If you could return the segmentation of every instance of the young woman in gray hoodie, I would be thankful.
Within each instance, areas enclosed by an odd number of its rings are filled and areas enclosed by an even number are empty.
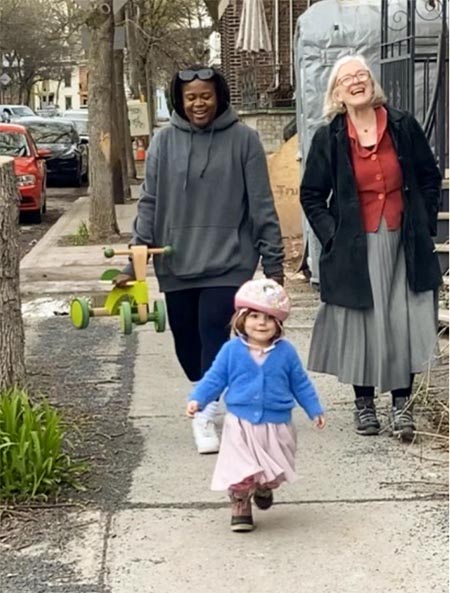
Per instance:
[[[269,180],[265,153],[256,131],[239,122],[237,115],[230,105],[230,93],[225,79],[217,70],[203,66],[193,66],[174,75],[171,86],[171,101],[174,109],[169,126],[163,128],[152,139],[146,160],[145,175],[133,229],[133,244],[174,247],[173,255],[154,258],[154,267],[161,291],[165,293],[168,316],[174,339],[177,358],[191,382],[197,382],[209,368],[221,347],[229,338],[229,323],[234,311],[234,295],[238,288],[253,276],[260,258],[265,275],[283,283],[283,245]],[[192,424],[197,448],[200,453],[217,452],[219,447],[214,421],[218,402],[214,402],[197,415]],[[119,284],[128,280],[133,270],[129,266],[117,280]]]

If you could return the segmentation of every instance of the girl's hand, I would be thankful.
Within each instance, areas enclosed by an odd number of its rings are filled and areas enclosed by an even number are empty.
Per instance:
[[[322,415],[320,415],[314,418],[314,423],[315,427],[319,429],[323,429],[325,427],[326,423],[325,417]]]
[[[193,418],[195,415],[195,413],[199,411],[199,404],[196,400],[192,400],[188,402],[186,409],[186,413],[189,417]]]

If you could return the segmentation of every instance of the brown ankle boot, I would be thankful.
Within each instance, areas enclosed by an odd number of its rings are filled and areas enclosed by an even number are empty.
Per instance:
[[[254,502],[257,507],[262,510],[266,510],[270,508],[273,504],[273,495],[272,490],[266,487],[260,486],[256,488],[254,495]]]
[[[254,528],[252,513],[251,500],[249,493],[231,493],[230,498],[232,507],[231,530],[237,532],[245,532],[252,531]]]

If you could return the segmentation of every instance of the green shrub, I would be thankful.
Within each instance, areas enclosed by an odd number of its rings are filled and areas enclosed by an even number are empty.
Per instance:
[[[0,498],[11,498],[24,499],[47,496],[58,493],[65,483],[79,488],[77,477],[86,469],[82,464],[73,462],[63,449],[65,434],[60,413],[44,399],[33,404],[25,390],[12,389],[0,394]]]

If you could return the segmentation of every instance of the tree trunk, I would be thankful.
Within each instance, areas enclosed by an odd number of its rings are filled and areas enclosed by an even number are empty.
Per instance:
[[[124,204],[126,197],[124,182],[123,166],[126,166],[126,162],[122,160],[122,153],[121,138],[124,136],[119,133],[120,128],[118,106],[116,100],[116,83],[117,77],[115,71],[115,62],[114,51],[113,54],[113,69],[111,83],[113,97],[112,108],[112,115],[113,119],[112,124],[112,141],[111,146],[113,161],[112,171],[113,177],[113,188],[114,204]],[[126,172],[125,174],[125,180],[127,177]]]
[[[126,35],[127,43],[128,65],[129,74],[128,78],[128,82],[132,95],[133,99],[141,99],[141,94],[139,82],[138,61],[139,59],[137,49],[137,36],[135,24],[137,19],[136,12],[136,8],[131,0],[129,0],[125,7],[126,21]]]
[[[153,130],[156,125],[156,110],[155,99],[156,91],[154,82],[152,62],[152,56],[148,54],[145,66],[146,83],[147,93],[147,108],[149,123],[149,139],[151,139],[153,135]]]
[[[124,85],[124,54],[123,50],[114,50],[114,57],[115,83],[116,90],[115,95],[115,101],[117,116],[117,146],[119,151],[122,175],[123,194],[125,199],[131,198],[131,192],[128,178],[127,149],[126,142],[127,142],[125,122],[125,115],[126,101]]]
[[[108,240],[113,234],[119,234],[114,203],[114,193],[117,183],[115,176],[120,164],[114,142],[114,107],[113,103],[114,91],[113,39],[114,23],[112,8],[112,0],[102,1],[101,7],[94,9],[87,20],[91,35],[89,54],[89,105],[90,175],[91,195],[89,221],[89,230],[92,237],[96,240]],[[105,14],[106,6],[109,6],[109,13]]]
[[[19,211],[18,207],[16,183],[12,158],[0,157],[0,390],[23,385],[25,378],[24,349],[24,333],[21,312],[21,305],[19,279],[19,270],[18,219]]]
[[[127,164],[127,168],[129,179],[136,179],[137,177],[136,163],[135,163],[133,151],[132,138],[130,132],[130,124],[128,114],[128,110],[125,102],[124,111],[125,140]]]
[[[147,89],[146,68],[146,64],[143,58],[139,56],[137,64],[137,68],[139,79],[140,99],[144,102],[148,102]]]

